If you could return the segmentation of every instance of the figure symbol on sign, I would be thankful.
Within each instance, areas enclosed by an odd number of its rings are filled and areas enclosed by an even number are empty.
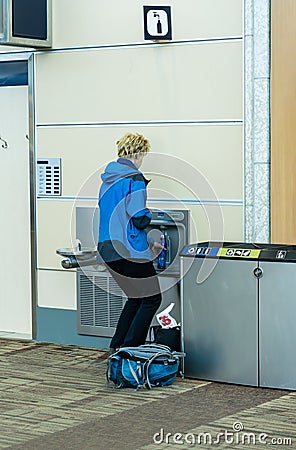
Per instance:
[[[154,10],[153,14],[155,18],[156,17],[158,18],[157,21],[157,33],[162,34],[162,25],[160,21],[160,15],[156,12]]]
[[[277,252],[276,257],[278,259],[284,259],[286,257],[286,253],[288,252],[281,250]]]

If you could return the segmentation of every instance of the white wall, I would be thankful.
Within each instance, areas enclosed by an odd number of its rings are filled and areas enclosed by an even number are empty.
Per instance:
[[[1,214],[0,236],[1,242],[0,299],[0,332],[11,332],[30,336],[32,331],[31,271],[30,225],[29,162],[29,146],[26,137],[28,133],[28,86],[23,86],[0,87],[0,136],[8,142],[8,148],[2,148],[3,142],[0,141],[0,180]]]

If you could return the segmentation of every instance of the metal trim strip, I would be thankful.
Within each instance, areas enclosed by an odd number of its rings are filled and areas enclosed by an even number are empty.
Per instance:
[[[106,127],[111,127],[138,126],[206,126],[243,126],[243,120],[205,120],[187,121],[177,120],[175,121],[154,121],[132,122],[125,121],[119,122],[89,122],[60,123],[41,123],[36,125],[37,129],[48,128],[68,128],[81,127],[85,128]]]
[[[189,205],[209,205],[232,206],[243,206],[244,203],[243,200],[237,199],[218,199],[214,200],[208,199],[181,199],[181,198],[177,200],[173,199],[159,198],[149,198],[148,203],[174,204],[178,205],[182,204]],[[86,197],[64,196],[55,197],[51,196],[43,196],[41,197],[37,197],[37,201],[61,201],[82,202],[97,201],[97,197]]]
[[[95,45],[76,47],[70,47],[52,48],[48,51],[47,49],[46,52],[47,54],[50,50],[50,53],[70,52],[85,51],[85,50],[90,51],[102,50],[111,49],[109,50],[121,48],[126,49],[138,47],[149,47],[170,46],[174,46],[206,44],[228,43],[237,42],[242,42],[244,38],[241,36],[228,36],[230,37],[213,38],[209,38],[188,40],[184,40],[174,41],[167,43],[144,42],[126,43],[113,44],[99,45]],[[45,53],[41,49],[36,51],[37,54]]]
[[[35,125],[36,121],[35,112],[35,58],[33,52],[28,61],[28,79],[29,105],[29,160],[30,182],[30,219],[31,241],[30,243],[31,247],[31,279],[32,301],[32,339],[36,339],[37,333],[37,312],[38,300],[37,277],[37,233],[36,228],[37,224],[36,211],[36,183],[35,162],[36,158],[35,153],[35,142],[36,138],[35,133]]]

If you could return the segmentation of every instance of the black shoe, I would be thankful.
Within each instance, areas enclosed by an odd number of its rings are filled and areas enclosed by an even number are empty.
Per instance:
[[[116,352],[118,350],[115,348],[111,348],[110,347],[108,356],[110,356]]]

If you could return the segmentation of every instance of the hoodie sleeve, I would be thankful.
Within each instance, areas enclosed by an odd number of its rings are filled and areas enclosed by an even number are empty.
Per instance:
[[[126,202],[126,209],[129,216],[130,216],[135,227],[139,229],[143,229],[147,227],[150,222],[152,217],[150,211],[146,206],[147,196],[145,178],[140,174],[138,174],[131,179],[130,187],[130,191],[127,197]]]

